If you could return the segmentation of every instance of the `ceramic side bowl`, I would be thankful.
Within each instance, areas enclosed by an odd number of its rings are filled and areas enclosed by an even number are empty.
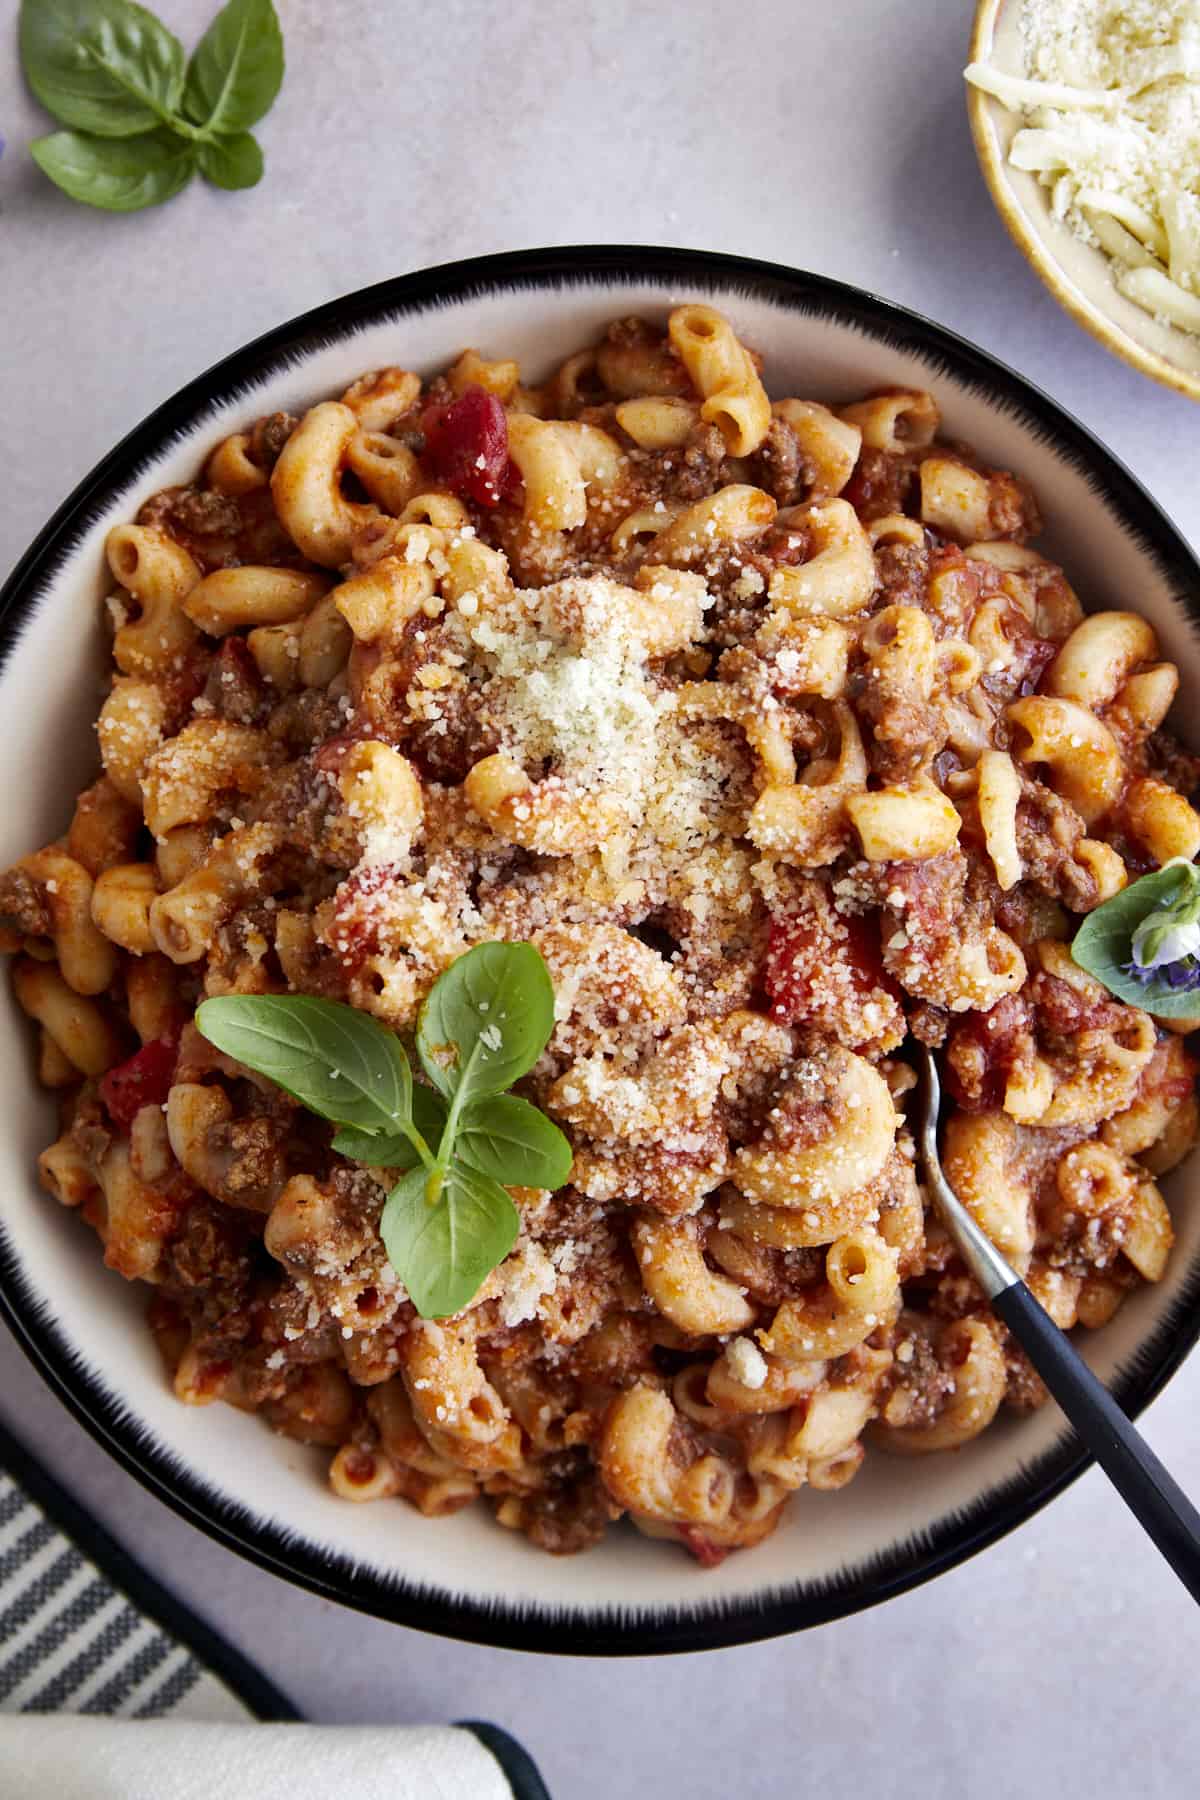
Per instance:
[[[1075,320],[1115,354],[1152,379],[1200,401],[1200,338],[1152,316],[1120,292],[1113,279],[1111,262],[1101,250],[1079,239],[1052,214],[1049,195],[1034,174],[1009,166],[1008,150],[1023,120],[992,97],[968,85],[967,104],[970,125],[981,169],[997,210],[1011,237],[1055,299]],[[1004,74],[1025,75],[1019,20],[1022,0],[978,0],[968,60],[986,62]]]

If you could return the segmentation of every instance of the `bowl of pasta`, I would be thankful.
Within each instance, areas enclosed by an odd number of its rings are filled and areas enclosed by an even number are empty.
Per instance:
[[[491,1643],[598,1654],[708,1648],[818,1624],[929,1579],[1032,1515],[1086,1462],[926,1208],[907,1123],[913,1041],[937,1046],[951,1100],[943,1157],[958,1192],[1133,1412],[1163,1386],[1199,1330],[1200,1209],[1179,1207],[1198,1121],[1186,1019],[1129,1003],[1071,957],[1076,927],[1145,874],[1200,849],[1199,760],[1175,732],[1177,685],[1200,679],[1194,621],[1200,571],[1181,537],[1127,471],[1068,414],[979,349],[887,302],[823,278],[727,256],[617,246],[503,255],[388,281],[283,325],[188,385],[117,447],[58,511],[4,587],[5,805],[0,908],[15,997],[0,1019],[11,1123],[1,1147],[0,1305],[57,1394],[131,1473],[216,1539],[287,1578],[388,1619]]]
[[[967,66],[969,120],[982,174],[1008,233],[1051,293],[1075,320],[1118,356],[1162,384],[1200,400],[1200,234],[1193,174],[1200,137],[1200,64],[1196,60],[1194,8],[1185,0],[1160,6],[1117,0],[1074,0],[1068,7],[1049,0],[978,0]]]

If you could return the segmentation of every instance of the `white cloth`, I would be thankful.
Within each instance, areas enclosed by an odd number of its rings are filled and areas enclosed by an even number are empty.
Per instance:
[[[224,1725],[161,1720],[129,1721],[82,1716],[0,1716],[0,1798],[10,1800],[29,1795],[46,1795],[58,1800],[245,1800],[324,1800],[339,1794],[353,1794],[356,1800],[512,1800],[512,1790],[499,1764],[471,1732],[451,1726],[371,1727],[326,1727],[297,1724]]]

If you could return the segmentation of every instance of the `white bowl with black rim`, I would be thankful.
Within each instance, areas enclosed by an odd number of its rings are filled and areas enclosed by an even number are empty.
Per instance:
[[[26,1022],[9,1005],[0,1009],[0,1067],[11,1118],[0,1147],[0,1308],[36,1366],[85,1426],[144,1485],[217,1540],[287,1579],[386,1619],[483,1643],[588,1654],[692,1651],[806,1628],[877,1603],[944,1571],[1030,1517],[1087,1466],[1056,1408],[1006,1417],[960,1452],[909,1461],[873,1455],[852,1485],[836,1493],[800,1492],[771,1539],[709,1571],[624,1524],[584,1556],[554,1560],[498,1526],[481,1506],[434,1523],[397,1502],[356,1507],[334,1497],[324,1478],[325,1453],[307,1450],[230,1407],[186,1408],[173,1397],[142,1316],[144,1295],[103,1268],[94,1237],[36,1186],[34,1160],[54,1134],[53,1106],[35,1090]],[[895,383],[934,390],[947,434],[1032,480],[1048,522],[1040,547],[1062,564],[1087,607],[1137,606],[1183,673],[1182,736],[1200,695],[1200,566],[1172,524],[1119,461],[1050,399],[981,350],[906,310],[835,281],[747,259],[666,249],[605,247],[532,251],[465,262],[386,282],[316,309],[240,350],[167,401],[102,461],[50,521],[0,592],[2,739],[0,743],[0,865],[61,833],[77,789],[95,776],[94,727],[106,655],[100,626],[104,534],[159,488],[190,479],[223,433],[275,408],[297,411],[344,388],[362,369],[392,363],[433,372],[464,346],[518,359],[533,380],[624,313],[662,317],[680,301],[709,301],[729,314],[740,336],[761,351],[772,391],[835,402]],[[1200,1335],[1200,1206],[1174,1206],[1178,1242],[1165,1281],[1137,1291],[1109,1325],[1084,1340],[1087,1358],[1134,1415],[1160,1390]],[[1168,1200],[1195,1186],[1200,1165],[1185,1165],[1167,1181]]]

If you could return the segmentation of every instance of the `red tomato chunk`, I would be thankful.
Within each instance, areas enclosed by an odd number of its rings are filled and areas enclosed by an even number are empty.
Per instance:
[[[895,987],[883,971],[877,939],[862,919],[852,917],[842,920],[843,934],[837,941],[827,940],[807,919],[778,918],[771,922],[762,981],[771,1004],[770,1015],[785,1025],[806,1019],[831,981],[841,981],[847,997],[865,1003],[878,988],[891,993]]]
[[[428,409],[423,421],[426,443],[424,460],[432,474],[452,491],[483,506],[495,506],[510,493],[520,477],[510,458],[506,417],[501,403],[480,386],[472,385],[453,404]]]
[[[729,1553],[729,1548],[717,1544],[707,1537],[696,1527],[683,1525],[678,1528],[678,1535],[689,1552],[703,1568],[710,1569],[720,1566]]]
[[[162,1105],[167,1099],[178,1052],[178,1038],[162,1038],[149,1043],[124,1062],[113,1067],[105,1074],[100,1083],[101,1098],[115,1123],[128,1129],[139,1109],[147,1105]]]

